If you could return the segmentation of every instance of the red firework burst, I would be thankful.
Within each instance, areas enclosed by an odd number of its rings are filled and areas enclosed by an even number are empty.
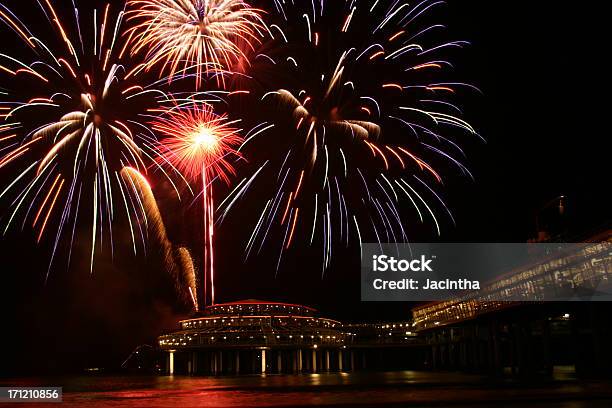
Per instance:
[[[162,137],[158,147],[160,158],[163,162],[167,161],[192,180],[196,180],[204,176],[210,181],[216,177],[228,183],[230,175],[234,175],[235,171],[229,159],[242,156],[236,149],[242,142],[238,129],[233,127],[238,121],[234,120],[229,120],[226,114],[217,115],[209,104],[195,103],[187,107],[180,107],[176,106],[167,110],[152,123],[152,128]]]
[[[213,305],[215,301],[214,280],[214,257],[213,246],[214,224],[214,204],[212,183],[216,177],[229,184],[229,176],[235,172],[229,158],[242,157],[236,149],[242,141],[237,129],[232,126],[239,121],[231,121],[225,114],[217,115],[209,104],[198,103],[188,106],[176,106],[167,110],[152,123],[152,127],[161,137],[158,147],[159,159],[172,165],[190,179],[196,181],[201,178],[202,184],[204,243],[204,252],[202,282],[201,305],[205,306],[209,300]]]

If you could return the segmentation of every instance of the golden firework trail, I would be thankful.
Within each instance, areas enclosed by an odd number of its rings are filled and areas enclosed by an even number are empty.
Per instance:
[[[129,167],[124,167],[120,173],[123,178],[131,188],[132,193],[136,196],[141,197],[144,210],[147,222],[147,230],[153,233],[153,240],[160,248],[166,271],[169,273],[175,285],[175,289],[185,303],[189,303],[193,306],[194,310],[198,309],[196,286],[194,268],[188,251],[184,248],[175,249],[167,234],[164,222],[148,180],[136,169]]]

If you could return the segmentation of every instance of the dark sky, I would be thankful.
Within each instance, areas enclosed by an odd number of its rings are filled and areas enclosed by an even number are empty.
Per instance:
[[[567,221],[573,234],[583,233],[609,222],[609,171],[606,165],[609,155],[603,144],[609,133],[602,128],[607,118],[598,119],[597,89],[600,85],[593,70],[593,25],[589,24],[597,10],[580,8],[570,2],[537,1],[494,2],[485,0],[449,0],[447,7],[435,15],[449,26],[449,38],[469,40],[472,44],[455,62],[461,78],[478,86],[484,93],[470,100],[465,114],[488,143],[468,143],[468,164],[476,182],[458,178],[447,184],[445,196],[456,220],[457,227],[445,223],[440,241],[522,242],[534,234],[534,215],[545,202],[561,194],[568,196]],[[12,338],[16,360],[26,350],[58,350],[49,361],[49,367],[93,365],[112,361],[112,365],[139,343],[148,342],[161,331],[172,327],[177,309],[167,280],[160,271],[160,259],[153,251],[145,258],[100,259],[97,270],[90,277],[88,267],[53,270],[48,284],[43,283],[49,249],[35,247],[31,231],[7,236],[0,243],[3,278],[2,290],[4,321],[10,323],[4,332]],[[322,279],[316,252],[302,251],[288,253],[283,267],[275,278],[275,260],[265,254],[244,265],[241,258],[244,242],[243,215],[237,214],[234,219],[217,230],[217,280],[218,302],[245,298],[262,298],[308,304],[333,317],[350,320],[384,320],[409,318],[410,304],[363,304],[359,302],[359,263],[357,248],[337,251],[331,267]],[[77,243],[74,265],[87,265],[86,244]],[[435,238],[424,234],[411,239],[425,241]],[[11,175],[0,173],[1,180],[10,180]],[[102,350],[92,357],[91,349]]]

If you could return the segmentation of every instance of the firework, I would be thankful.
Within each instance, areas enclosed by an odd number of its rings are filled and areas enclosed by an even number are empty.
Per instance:
[[[160,135],[158,154],[161,161],[172,165],[193,181],[201,181],[203,210],[204,238],[203,294],[201,298],[205,305],[210,297],[211,304],[215,302],[214,278],[214,253],[213,249],[214,223],[214,200],[212,184],[216,178],[229,183],[229,176],[235,173],[230,159],[242,156],[234,149],[241,144],[242,138],[238,135],[239,130],[233,127],[239,120],[229,120],[227,116],[215,114],[211,106],[207,104],[194,102],[190,105],[177,105],[165,111],[151,123],[152,129]]]
[[[185,76],[191,71],[195,72],[196,87],[200,88],[202,73],[211,73],[217,76],[218,82],[223,83],[225,73],[238,61],[245,58],[245,49],[252,48],[262,35],[263,24],[260,16],[262,11],[253,7],[241,0],[128,0],[128,21],[132,22],[132,27],[126,31],[132,45],[132,55],[145,50],[147,70],[156,65],[161,65],[161,74],[168,74],[170,81],[178,73]]]
[[[457,157],[464,156],[457,140],[465,134],[478,135],[464,119],[456,101],[466,92],[476,89],[471,85],[439,79],[447,77],[453,66],[444,57],[447,51],[463,47],[467,43],[459,41],[436,43],[443,26],[429,24],[424,16],[443,2],[426,0],[411,6],[400,2],[348,1],[306,3],[299,6],[275,2],[279,12],[277,19],[269,24],[272,39],[254,59],[268,68],[250,72],[257,89],[268,87],[261,95],[256,117],[268,119],[259,129],[268,129],[267,138],[247,136],[244,149],[252,149],[251,156],[267,160],[256,168],[255,177],[277,180],[276,188],[266,202],[246,247],[246,256],[259,251],[272,234],[279,234],[277,272],[284,252],[295,245],[297,237],[304,237],[308,246],[319,240],[323,249],[322,272],[330,265],[333,242],[348,246],[351,235],[360,242],[370,236],[379,241],[397,242],[407,240],[400,202],[407,202],[422,223],[429,216],[440,235],[440,223],[435,213],[441,208],[453,219],[433,184],[442,184],[444,169],[451,165],[470,177],[469,172]],[[222,217],[237,203],[254,182],[245,178],[224,203]],[[278,138],[270,149],[269,136]],[[267,81],[271,72],[277,72],[273,81]],[[265,151],[257,142],[268,143]]]
[[[144,226],[146,216],[141,197],[134,193],[133,187],[121,174],[121,169],[127,166],[146,173],[148,154],[143,148],[153,143],[152,136],[138,137],[134,134],[144,126],[141,120],[148,107],[156,106],[158,98],[165,99],[162,92],[142,85],[135,76],[138,65],[130,70],[122,61],[123,50],[119,35],[124,14],[122,10],[112,10],[109,4],[101,9],[89,9],[84,12],[74,5],[73,14],[61,16],[50,0],[31,3],[43,19],[49,21],[57,38],[38,36],[7,7],[0,3],[0,19],[25,45],[24,56],[13,56],[0,53],[0,81],[7,84],[8,90],[0,102],[0,112],[4,121],[0,124],[0,170],[15,174],[13,181],[0,192],[0,197],[14,195],[3,233],[19,222],[22,228],[29,224],[37,229],[37,241],[43,241],[48,231],[53,230],[51,265],[60,241],[64,237],[74,241],[78,223],[91,219],[91,254],[89,268],[93,272],[95,251],[106,248],[114,249],[112,229],[120,215],[129,223],[134,254],[141,240],[144,249],[146,233]]]
[[[194,266],[192,257],[188,249],[183,247],[179,247],[175,252],[175,257],[182,273],[182,279],[186,284],[189,291],[190,297],[193,303],[194,310],[198,310],[197,293],[197,283],[196,274]]]
[[[438,192],[449,166],[471,176],[462,162],[461,137],[478,134],[464,118],[458,102],[474,86],[449,79],[453,68],[447,57],[468,43],[460,41],[440,42],[444,26],[429,23],[428,14],[444,2],[427,0],[411,5],[399,2],[345,0],[301,2],[274,1],[269,14],[238,0],[128,0],[126,12],[108,6],[85,13],[74,4],[72,15],[60,16],[50,0],[35,2],[42,17],[50,23],[57,38],[43,41],[8,8],[0,3],[0,18],[6,29],[19,38],[28,57],[0,53],[0,87],[0,98],[0,170],[16,175],[0,193],[0,198],[13,197],[4,231],[17,224],[34,226],[38,242],[54,231],[52,262],[62,236],[74,240],[78,220],[91,220],[91,271],[96,250],[114,247],[112,230],[121,212],[129,229],[135,254],[151,229],[162,248],[169,272],[187,284],[193,304],[197,305],[195,275],[189,252],[172,247],[144,173],[154,165],[180,193],[169,174],[190,179],[184,183],[202,183],[204,238],[203,294],[199,304],[214,303],[213,220],[214,206],[213,181],[228,182],[235,173],[233,162],[247,152],[256,166],[219,205],[221,220],[260,179],[274,184],[246,246],[246,257],[261,250],[271,237],[279,234],[277,272],[284,252],[301,243],[322,243],[322,271],[329,267],[334,243],[348,246],[352,237],[360,242],[372,237],[379,242],[408,240],[403,215],[407,206],[422,223],[429,217],[440,235],[441,224],[436,215],[441,210],[452,216]],[[242,102],[256,100],[246,110],[244,103],[236,111],[245,121],[257,123],[241,140],[235,121],[214,113],[210,103],[221,100],[219,95],[239,95]],[[197,90],[207,78],[214,78],[217,88],[240,85],[240,90],[211,89],[193,94],[162,92],[175,78],[195,76]],[[142,78],[156,67],[160,77],[148,85]]]
[[[189,253],[185,248],[174,249],[172,244],[167,234],[163,219],[158,207],[150,185],[144,176],[138,171],[130,167],[126,167],[121,170],[120,175],[131,188],[133,195],[141,198],[147,222],[147,230],[153,232],[155,244],[159,245],[166,269],[175,284],[175,288],[180,297],[183,302],[192,304],[194,311],[198,309],[194,276],[194,270]]]

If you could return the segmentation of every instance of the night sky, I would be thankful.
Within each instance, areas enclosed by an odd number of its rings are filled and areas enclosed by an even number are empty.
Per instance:
[[[535,234],[535,214],[544,203],[561,194],[567,195],[566,221],[570,235],[579,235],[610,224],[608,152],[604,147],[608,132],[600,128],[607,118],[599,119],[596,95],[599,85],[591,69],[592,30],[586,22],[595,10],[584,10],[569,2],[539,1],[494,2],[483,0],[449,0],[446,8],[435,13],[435,20],[447,23],[450,39],[467,39],[473,44],[454,59],[458,77],[479,87],[484,93],[465,102],[465,116],[488,142],[466,142],[467,164],[476,181],[451,176],[443,192],[458,225],[443,222],[441,238],[434,237],[430,229],[406,225],[417,232],[412,241],[471,242],[523,242]],[[153,249],[146,257],[117,256],[114,261],[98,256],[96,269],[90,277],[88,267],[88,239],[76,243],[73,265],[84,265],[67,271],[62,267],[52,270],[48,283],[44,284],[49,248],[34,245],[35,235],[27,229],[22,233],[13,233],[0,240],[2,263],[3,338],[11,345],[8,368],[20,359],[27,366],[53,370],[101,365],[114,366],[138,344],[151,343],[159,332],[171,329],[184,311],[175,303],[172,284],[160,269],[161,261]],[[350,321],[408,319],[411,304],[376,304],[359,302],[359,248],[337,249],[330,269],[321,277],[319,248],[287,252],[283,266],[275,277],[276,258],[266,253],[243,264],[242,252],[250,231],[243,226],[257,220],[245,207],[217,230],[217,301],[253,298],[303,303],[320,309],[324,315]],[[169,229],[181,241],[193,222],[172,214]],[[164,200],[164,192],[156,190],[162,211],[173,213],[173,205]],[[0,172],[3,185],[12,175]],[[48,363],[40,367],[41,354]],[[4,40],[2,50],[12,46]]]

